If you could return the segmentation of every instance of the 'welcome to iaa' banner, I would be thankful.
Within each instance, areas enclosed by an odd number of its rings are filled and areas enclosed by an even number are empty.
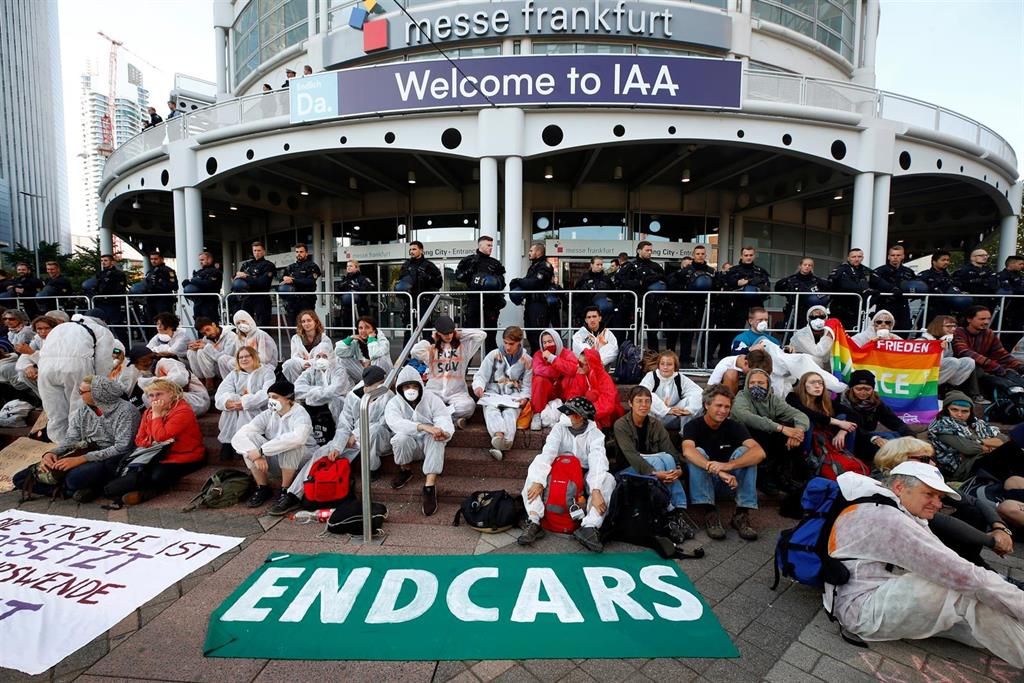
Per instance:
[[[335,660],[444,660],[560,658],[737,657],[738,653],[713,613],[675,563],[659,559],[653,552],[614,554],[435,556],[273,555],[211,615],[204,650],[207,656]]]
[[[938,391],[939,368],[943,352],[940,341],[919,339],[909,340],[878,338],[860,347],[848,336],[839,320],[830,318],[825,324],[834,332],[835,339],[832,350],[832,369],[834,376],[847,383],[853,370],[865,369],[874,373],[876,391],[886,404],[907,424],[928,424],[939,410]]]

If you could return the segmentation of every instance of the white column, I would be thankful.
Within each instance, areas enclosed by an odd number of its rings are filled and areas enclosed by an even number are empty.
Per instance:
[[[871,243],[870,252],[865,254],[869,268],[875,268],[885,264],[888,244],[889,216],[889,207],[891,180],[892,176],[888,174],[879,174],[874,177],[873,190],[873,213],[871,233]]]
[[[225,28],[221,27],[215,27],[215,48],[216,88],[218,96],[227,94],[227,32]]]
[[[226,239],[222,237],[222,251],[220,260],[223,273],[222,282],[222,288],[223,292],[227,293],[231,291],[232,275],[237,271],[233,262],[234,242]]]
[[[190,273],[187,269],[188,248],[187,233],[187,215],[184,189],[173,189],[172,194],[174,225],[174,236],[176,267],[179,280],[189,277]]]
[[[719,265],[726,260],[728,255],[730,246],[729,241],[730,225],[732,218],[732,208],[733,198],[731,194],[726,192],[719,192],[719,222],[717,252],[717,262]],[[710,245],[707,245],[709,252],[707,255],[710,262],[711,260]]]
[[[113,233],[111,227],[108,225],[100,225],[99,234],[100,250],[101,254],[113,254]]]
[[[510,156],[505,159],[504,188],[504,226],[502,236],[502,260],[506,270],[505,278],[508,283],[524,274],[524,262],[526,250],[524,238],[523,219],[523,164],[522,157]],[[506,305],[499,316],[499,325],[504,326],[523,324],[524,309],[520,306]]]
[[[872,210],[874,187],[874,173],[859,173],[854,179],[851,236],[850,249],[859,248],[864,250],[866,254],[870,254]]]
[[[185,222],[187,250],[185,258],[178,257],[179,278],[188,277],[192,271],[199,269],[198,254],[204,245],[202,197],[199,189],[192,187],[187,187],[183,189],[184,195]]]
[[[480,235],[486,235],[495,236],[498,229],[498,183],[497,160],[492,157],[480,158]]]
[[[307,34],[308,38],[313,38],[316,34],[316,10],[317,4],[316,0],[307,0],[307,27],[308,29]]]
[[[324,274],[324,291],[331,291],[334,287],[334,280],[335,262],[337,257],[335,245],[336,242],[334,232],[333,219],[330,213],[327,213],[323,219],[323,232],[324,252],[321,263]],[[376,283],[380,286],[386,283]],[[379,287],[382,291],[383,287]]]
[[[1002,268],[1006,258],[1016,253],[1017,247],[1018,230],[1019,226],[1018,221],[1018,216],[1014,215],[1003,216],[1000,225],[1000,240],[998,254],[998,261],[994,265],[997,270]]]
[[[726,261],[736,264],[739,260],[744,243],[744,217],[741,213],[733,216],[733,227],[731,243],[729,244],[732,254],[722,251],[723,255],[720,259],[719,267]]]

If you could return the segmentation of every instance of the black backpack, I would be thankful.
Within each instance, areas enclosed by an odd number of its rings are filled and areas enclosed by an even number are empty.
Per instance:
[[[615,379],[618,384],[638,384],[644,375],[643,366],[643,354],[640,348],[631,341],[627,339],[620,344],[615,374]]]
[[[1024,421],[1024,389],[1014,382],[998,376],[990,376],[989,380],[994,384],[992,403],[984,410],[984,419],[989,422],[1015,425]]]
[[[453,526],[460,526],[460,518],[472,528],[483,533],[499,533],[515,527],[519,527],[522,520],[525,516],[525,508],[520,496],[514,496],[503,490],[476,491],[465,499],[453,518]]]
[[[653,392],[657,392],[662,384],[673,380],[662,379],[655,369],[649,372],[653,376],[654,384]],[[677,391],[680,402],[683,398],[682,379],[677,371],[673,376],[673,378]]]
[[[342,534],[363,535],[363,507],[361,501],[352,495],[338,503],[327,522],[326,530],[332,533]],[[371,502],[371,528],[374,536],[378,535],[384,522],[388,516],[388,509],[383,503]]]
[[[696,548],[690,553],[686,553],[666,540],[668,535],[668,520],[667,513],[671,498],[667,487],[654,476],[625,473],[615,474],[616,483],[600,532],[602,542],[617,540],[654,549],[665,558],[676,557],[701,557],[705,554],[701,548]]]

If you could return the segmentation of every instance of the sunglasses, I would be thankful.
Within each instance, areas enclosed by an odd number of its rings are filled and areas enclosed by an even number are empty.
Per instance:
[[[813,320],[823,320],[827,319],[827,316],[821,315],[813,315],[808,319]]]
[[[933,456],[923,455],[911,455],[913,456],[908,456],[908,460],[930,464],[935,462]]]
[[[879,320],[881,321],[875,321],[874,325],[879,326],[893,327],[894,323],[893,321],[885,321]]]

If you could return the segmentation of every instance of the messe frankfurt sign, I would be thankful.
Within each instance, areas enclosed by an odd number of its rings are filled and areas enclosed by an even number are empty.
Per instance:
[[[619,55],[555,55],[420,61],[341,70],[290,81],[291,123],[302,123],[342,117],[433,109],[497,106],[557,105],[659,106],[739,109],[741,102],[741,61],[685,57]]]

